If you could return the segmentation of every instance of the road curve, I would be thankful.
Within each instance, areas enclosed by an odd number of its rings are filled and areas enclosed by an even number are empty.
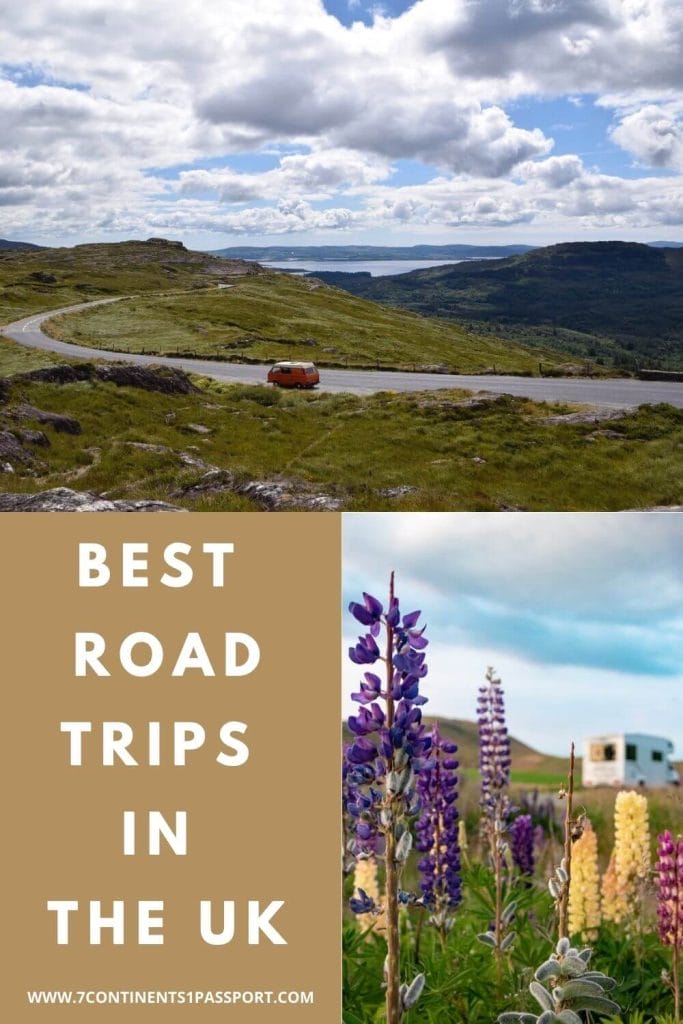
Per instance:
[[[357,394],[369,394],[384,390],[407,392],[451,387],[502,393],[531,398],[537,401],[556,401],[594,405],[609,408],[631,408],[643,404],[667,403],[683,409],[683,383],[643,381],[628,379],[540,378],[482,375],[457,375],[383,371],[322,369],[320,389],[329,392],[349,392]],[[191,373],[199,373],[229,383],[263,383],[265,379],[265,365],[249,365],[202,359],[134,354],[95,349],[56,340],[43,333],[41,326],[49,318],[120,300],[111,298],[71,306],[30,316],[5,326],[0,333],[20,344],[62,355],[68,358],[99,359],[143,365],[167,364]]]

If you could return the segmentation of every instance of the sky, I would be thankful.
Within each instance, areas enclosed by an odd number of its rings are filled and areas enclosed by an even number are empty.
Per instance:
[[[567,754],[572,739],[581,751],[584,737],[617,732],[640,732],[667,737],[675,742],[677,758],[683,757],[683,517],[670,514],[360,513],[343,516],[343,708],[346,716],[355,706],[348,697],[357,687],[363,671],[348,660],[347,650],[362,630],[347,610],[350,600],[360,601],[364,590],[386,602],[389,573],[394,568],[403,613],[419,608],[427,625],[429,672],[420,689],[429,699],[424,713],[441,717],[474,720],[478,686],[482,684],[487,667],[493,665],[504,684],[508,725],[513,736],[546,753]]]
[[[676,0],[313,0],[101,0],[0,0],[0,236],[57,245],[161,235],[201,249],[240,244],[548,243],[582,239],[683,240],[683,4]]]

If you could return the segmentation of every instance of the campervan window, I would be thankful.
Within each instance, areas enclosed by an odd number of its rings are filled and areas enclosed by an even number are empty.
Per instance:
[[[594,762],[613,761],[616,759],[616,749],[614,744],[593,743],[590,747],[590,760]]]
[[[627,743],[625,750],[625,757],[627,761],[637,761],[637,746],[631,743]]]
[[[657,762],[663,762],[663,754],[661,751],[653,750],[651,754],[652,761]]]

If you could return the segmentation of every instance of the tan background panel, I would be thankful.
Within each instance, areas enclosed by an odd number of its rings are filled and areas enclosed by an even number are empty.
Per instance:
[[[225,1015],[232,1021],[336,1021],[340,1020],[339,878],[339,517],[323,514],[199,514],[179,515],[3,515],[0,548],[5,603],[1,642],[5,700],[6,864],[4,1009],[8,1020],[155,1020],[162,1016],[193,1022]],[[314,1006],[79,1006],[28,1006],[25,990],[315,990]],[[73,677],[73,635],[76,630],[102,632],[114,654],[123,636],[140,629],[156,634],[165,643],[169,668],[150,678],[130,678],[114,663],[111,679]],[[247,899],[287,901],[272,921],[289,944],[248,946],[244,927],[229,946],[211,947],[199,935],[199,900],[238,900],[238,921],[243,922]],[[188,855],[179,858],[164,846],[160,857],[122,855],[122,810],[160,810],[173,822],[176,809],[188,811]],[[90,899],[127,901],[126,945],[88,945],[87,908]],[[261,665],[248,677],[227,680],[222,674],[223,634],[232,630],[252,634],[261,647]],[[122,720],[143,731],[130,748],[140,767],[101,766],[100,722]],[[98,540],[111,550],[112,584],[102,589],[77,588],[77,543]],[[194,672],[173,680],[169,670],[188,631],[200,632],[218,672],[214,680]],[[160,585],[163,546],[178,539],[193,544],[194,582],[174,591]],[[121,589],[118,564],[123,541],[149,541],[149,589]],[[249,760],[242,768],[217,765],[219,726],[230,719],[248,723]],[[168,758],[172,721],[196,721],[207,729],[206,747],[188,754],[187,767],[174,767]],[[137,899],[164,899],[164,946],[137,946]],[[236,554],[226,557],[226,587],[212,588],[209,557],[199,554],[203,541],[234,541]],[[56,915],[45,910],[47,899],[79,899],[69,947],[56,945]],[[68,765],[68,737],[58,731],[61,720],[93,721],[93,733],[84,739],[84,767]],[[144,765],[148,721],[162,722],[162,766]]]

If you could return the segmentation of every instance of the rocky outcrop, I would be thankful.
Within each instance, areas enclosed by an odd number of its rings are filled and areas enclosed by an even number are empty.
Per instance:
[[[594,408],[565,414],[553,415],[534,421],[543,426],[557,426],[589,423],[590,424],[623,419],[629,410],[619,409],[606,409]]]
[[[151,367],[120,363],[97,365],[88,362],[74,365],[63,364],[42,368],[17,375],[12,379],[34,382],[52,383],[61,385],[88,380],[97,380],[114,383],[119,386],[128,386],[171,395],[193,393],[198,391],[186,373],[174,367]]]
[[[161,501],[140,500],[136,501],[106,499],[92,492],[79,492],[66,488],[56,488],[34,494],[0,493],[0,512],[180,512],[185,510]]]
[[[21,442],[12,432],[5,430],[0,430],[0,463],[6,464],[10,463],[10,469],[5,468],[5,472],[13,472],[13,463],[18,462],[24,464],[31,462],[31,455],[26,451]]]
[[[55,413],[48,412],[37,408],[26,403],[22,403],[13,410],[12,417],[21,420],[30,420],[48,425],[58,432],[74,435],[79,435],[82,431],[81,424],[74,418]]]
[[[174,492],[173,497],[196,498],[230,492],[247,498],[266,511],[339,511],[343,506],[343,500],[331,495],[313,491],[306,482],[292,479],[256,480],[240,480],[231,472],[219,469],[212,469],[206,473],[195,483]]]

